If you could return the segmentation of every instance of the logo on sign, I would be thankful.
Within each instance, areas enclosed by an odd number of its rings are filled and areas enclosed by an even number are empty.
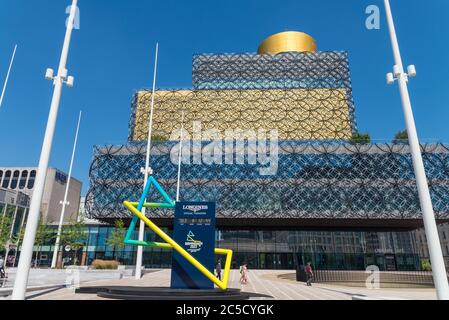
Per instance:
[[[202,248],[203,246],[203,242],[199,240],[195,240],[195,236],[193,232],[191,231],[188,232],[187,237],[185,244],[188,252],[193,253],[199,252]]]
[[[195,214],[207,214],[199,211],[206,211],[208,210],[208,206],[206,205],[184,205],[183,208],[183,210],[185,210],[193,212]]]

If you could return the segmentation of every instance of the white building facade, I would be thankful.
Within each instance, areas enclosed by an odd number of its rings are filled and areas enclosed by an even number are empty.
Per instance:
[[[47,172],[47,177],[42,200],[41,211],[43,222],[47,224],[57,223],[59,221],[64,195],[68,180],[68,175],[54,168],[49,168]],[[0,188],[7,190],[20,192],[27,195],[31,198],[33,194],[37,168],[27,167],[0,167]],[[78,215],[80,203],[80,199],[82,187],[82,183],[75,178],[71,178],[68,196],[68,200],[69,204],[66,210],[64,221],[76,220]]]

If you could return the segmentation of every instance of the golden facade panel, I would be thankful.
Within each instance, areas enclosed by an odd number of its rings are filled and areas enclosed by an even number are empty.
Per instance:
[[[193,121],[201,121],[202,130],[217,129],[224,135],[225,130],[234,129],[270,130],[277,129],[279,133],[279,139],[286,140],[323,140],[350,139],[353,132],[350,110],[346,89],[297,89],[277,90],[199,90],[157,91],[155,98],[155,106],[153,130],[154,135],[163,140],[168,140],[173,132],[181,127],[181,112],[185,109],[185,128],[192,133]],[[152,93],[147,91],[141,91],[135,94],[134,109],[131,126],[131,140],[144,142],[147,138]]]

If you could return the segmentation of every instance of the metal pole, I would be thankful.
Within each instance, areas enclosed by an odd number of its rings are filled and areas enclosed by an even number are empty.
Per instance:
[[[12,68],[16,53],[17,47],[17,45],[15,45],[10,63],[5,81],[0,99],[0,108],[2,107],[2,103],[4,98],[5,93],[9,78],[10,74]]]
[[[46,130],[42,148],[40,158],[34,190],[30,206],[30,211],[26,227],[23,243],[12,296],[12,300],[24,300],[25,298],[35,239],[39,219],[41,203],[45,184],[49,161],[57,118],[63,83],[68,81],[66,65],[69,51],[70,43],[77,7],[77,0],[73,0],[69,18],[66,28],[66,32],[59,67],[58,74],[54,79],[54,90]]]
[[[64,200],[61,203],[62,207],[60,217],[55,245],[53,255],[51,267],[52,269],[56,268],[58,257],[60,243],[63,223],[65,214],[65,210],[69,203],[67,199],[70,186],[71,176],[72,178],[72,172],[75,156],[76,151],[79,132],[82,115],[82,111],[80,111],[78,121],[75,137],[69,170],[67,183],[64,196]]]
[[[154,73],[152,92],[151,107],[149,124],[147,144],[146,157],[146,161],[145,168],[142,168],[142,172],[144,175],[144,184],[143,189],[146,185],[148,180],[149,175],[153,174],[152,170],[150,167],[151,147],[152,139],[153,113],[154,115],[154,103],[156,87],[157,75],[158,59],[159,45],[157,42],[156,47]],[[135,278],[140,279],[142,275],[142,270],[143,250],[143,246],[138,246],[137,250],[136,265]],[[144,240],[145,227],[145,223],[142,221],[140,221],[139,230],[139,242]],[[142,214],[145,215],[146,211],[146,207],[142,209]]]
[[[182,115],[182,120],[181,131],[179,152],[178,167],[177,186],[176,201],[179,202],[180,200],[180,187],[181,177],[182,157],[183,139],[184,123],[184,119],[185,113],[183,110]]]
[[[389,0],[384,0],[385,4],[387,20],[392,44],[395,63],[395,75],[398,82],[404,112],[413,164],[416,178],[419,197],[424,223],[425,231],[427,239],[433,275],[438,298],[440,300],[449,300],[449,287],[445,265],[436,222],[432,205],[430,193],[426,176],[417,132],[407,85],[408,81],[408,75],[404,71],[398,42]]]

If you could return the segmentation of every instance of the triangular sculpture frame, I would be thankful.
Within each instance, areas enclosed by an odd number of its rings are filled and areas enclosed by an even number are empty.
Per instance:
[[[142,213],[143,208],[157,209],[160,208],[174,208],[176,203],[168,195],[153,176],[150,176],[145,187],[139,202],[138,203],[126,201],[123,203],[126,208],[131,211],[134,215],[125,237],[124,243],[127,245],[153,247],[170,250],[171,249],[175,250],[183,257],[195,267],[205,276],[222,290],[228,290],[228,285],[233,251],[228,249],[215,248],[215,254],[220,255],[226,255],[226,260],[224,270],[223,281],[220,280],[196,259],[177,243],[161,229]],[[164,243],[133,240],[131,238],[139,220],[141,220],[154,232],[165,241]],[[149,193],[152,185],[153,185],[165,201],[161,203],[156,203],[146,202]]]

